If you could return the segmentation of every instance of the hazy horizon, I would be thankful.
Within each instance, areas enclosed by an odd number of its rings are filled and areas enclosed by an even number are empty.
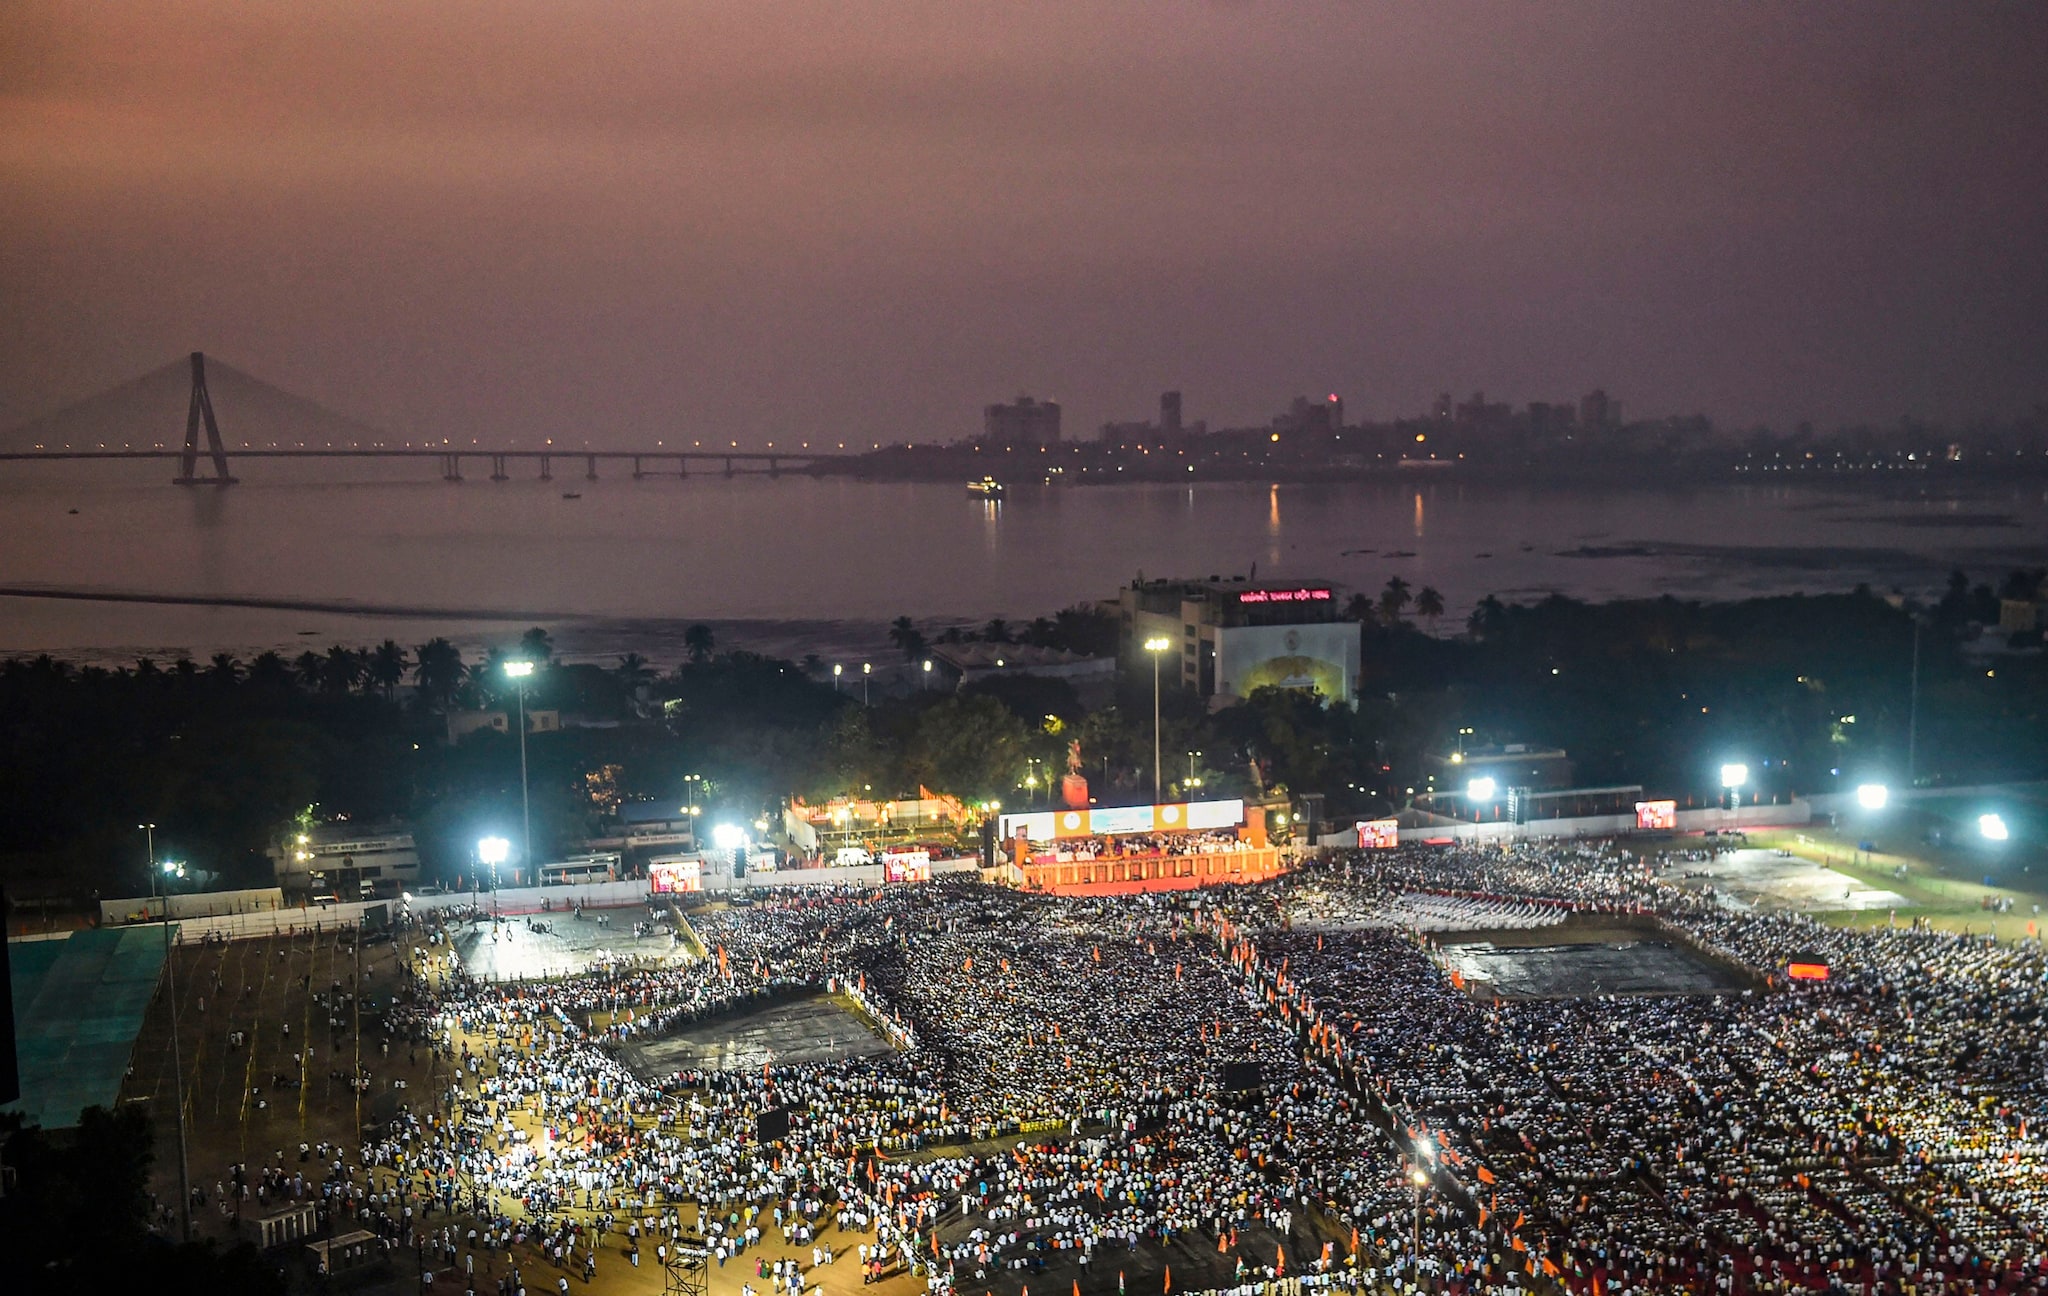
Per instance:
[[[1439,390],[1524,404],[1605,389],[1633,416],[1705,413],[1722,427],[2007,418],[2048,400],[2048,136],[2048,10],[2031,6],[1337,5],[361,5],[342,10],[193,3],[76,5],[26,0],[0,18],[0,293],[13,309],[0,345],[0,429],[34,419],[196,348],[400,438],[559,438],[599,445],[721,436],[749,445],[808,437],[949,440],[977,432],[981,405],[1025,392],[1064,404],[1068,436],[1151,415],[1164,388],[1212,426],[1261,424],[1296,394],[1341,393],[1354,421],[1421,412]]]

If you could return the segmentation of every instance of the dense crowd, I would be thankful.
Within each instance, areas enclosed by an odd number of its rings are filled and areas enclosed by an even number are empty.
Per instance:
[[[348,1156],[334,1150],[323,1184],[281,1166],[270,1172],[421,1256],[476,1255],[535,1255],[566,1275],[699,1239],[715,1265],[750,1257],[763,1284],[794,1292],[834,1262],[973,1292],[1174,1272],[1182,1290],[1315,1276],[1376,1289],[1419,1281],[1454,1291],[1555,1284],[1586,1292],[2041,1291],[2048,1248],[2048,971],[2039,949],[1908,929],[1842,930],[1796,918],[1735,912],[1613,846],[1570,844],[1354,853],[1255,887],[1108,898],[1061,898],[954,882],[826,891],[691,916],[693,956],[659,967],[606,966],[567,980],[501,985],[472,981],[442,943],[415,943],[404,995],[384,1028],[438,1052],[453,1079]],[[1751,978],[1739,993],[1512,1000],[1464,983],[1436,943],[1453,930],[1602,939],[1603,929],[1686,940]],[[634,1071],[634,1042],[774,1001],[819,995],[864,1018],[897,1047],[875,1056],[726,1070]],[[1790,985],[1775,974],[1796,955],[1830,963],[1827,983]],[[763,1143],[759,1118],[789,1112],[788,1135]]]

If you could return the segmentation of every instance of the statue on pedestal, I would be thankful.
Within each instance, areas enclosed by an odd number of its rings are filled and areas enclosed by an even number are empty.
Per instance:
[[[1085,777],[1081,774],[1082,760],[1080,740],[1076,738],[1070,742],[1067,760],[1067,772],[1062,778],[1061,791],[1064,804],[1070,809],[1085,810],[1089,804],[1088,786]]]

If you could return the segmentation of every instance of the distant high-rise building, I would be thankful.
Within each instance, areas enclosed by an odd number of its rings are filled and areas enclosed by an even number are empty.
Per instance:
[[[1182,399],[1181,392],[1175,390],[1162,393],[1159,399],[1160,414],[1159,419],[1159,428],[1163,437],[1170,439],[1178,438],[1182,433]]]
[[[1531,432],[1540,435],[1553,435],[1569,432],[1574,422],[1575,408],[1569,401],[1554,402],[1534,401],[1528,405],[1528,425]]]
[[[1504,403],[1488,404],[1483,391],[1475,391],[1470,401],[1461,403],[1456,407],[1455,420],[1458,424],[1470,426],[1506,422],[1511,415],[1511,407]]]
[[[1281,431],[1304,433],[1325,434],[1341,430],[1343,426],[1343,405],[1341,397],[1332,392],[1325,400],[1315,401],[1303,396],[1295,396],[1287,412],[1273,419],[1273,427]]]
[[[1604,389],[1596,389],[1582,397],[1579,406],[1579,422],[1582,427],[1589,430],[1604,428],[1617,418],[1618,406],[1612,403]]]
[[[1056,445],[1061,439],[1061,407],[1054,401],[1039,402],[1026,393],[1010,404],[990,404],[984,408],[984,443],[992,446],[1015,447]]]

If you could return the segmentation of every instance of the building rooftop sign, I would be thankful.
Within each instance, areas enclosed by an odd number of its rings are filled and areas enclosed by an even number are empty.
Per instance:
[[[1304,587],[1291,589],[1257,589],[1238,591],[1234,597],[1239,604],[1267,604],[1327,602],[1333,600],[1333,591],[1328,587]]]

